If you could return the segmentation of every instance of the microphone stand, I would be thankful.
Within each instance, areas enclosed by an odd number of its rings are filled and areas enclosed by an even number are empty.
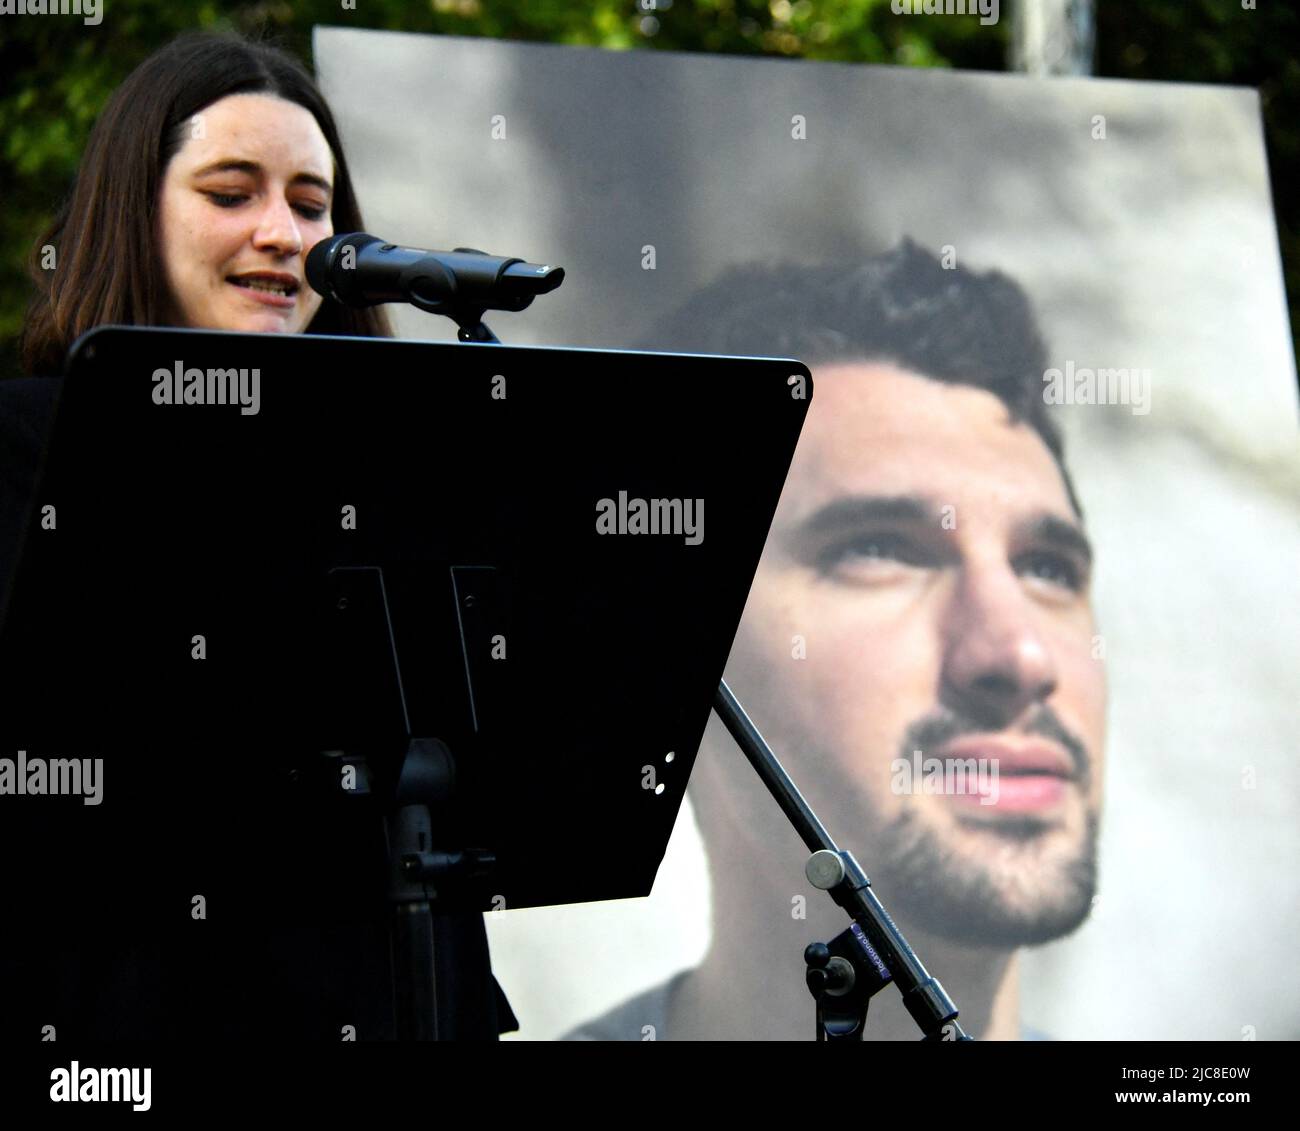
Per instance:
[[[523,262],[515,258],[494,256],[477,249],[462,247],[442,256],[442,262],[457,265],[472,285],[463,287],[443,269],[441,273],[416,274],[403,280],[404,299],[423,311],[448,317],[457,322],[459,342],[499,344],[499,339],[481,319],[485,311],[491,309],[519,312],[530,306],[537,294],[508,290],[504,282],[508,269]],[[550,272],[548,291],[563,283],[564,271],[557,269]]]
[[[826,892],[854,919],[849,928],[829,944],[815,943],[805,949],[806,982],[817,1003],[817,1041],[862,1040],[869,999],[891,981],[898,983],[905,1006],[924,1034],[923,1040],[972,1040],[957,1022],[958,1010],[939,982],[929,974],[872,890],[869,879],[851,853],[838,848],[724,680],[715,693],[713,708],[812,854],[804,870],[811,883]]]
[[[413,735],[382,568],[344,565],[329,571],[323,605],[328,617],[329,689],[346,746],[321,761],[316,773],[336,790],[342,765],[355,769],[354,796],[371,801],[367,814],[377,808],[383,819],[393,1015],[398,1041],[491,1040],[519,1026],[492,973],[482,914],[446,911],[440,905],[465,885],[488,874],[496,862],[492,853],[445,841],[436,817],[457,800],[457,768],[453,753],[440,739]]]
[[[409,302],[428,313],[441,314],[454,320],[458,327],[457,338],[462,343],[500,344],[500,340],[481,319],[488,306],[464,300],[442,299],[432,301],[411,292]],[[454,252],[485,256],[484,252],[466,248],[457,248]]]
[[[338,702],[345,702],[352,687],[361,706],[342,718],[354,748],[340,752],[358,774],[362,795],[377,796],[384,817],[392,995],[398,1040],[492,1039],[519,1026],[492,973],[482,915],[439,913],[439,898],[491,870],[495,860],[489,852],[442,844],[434,814],[455,801],[457,775],[454,754],[439,739],[412,735],[382,570],[367,566],[331,570],[326,607],[333,613],[328,638]],[[500,342],[481,318],[487,308],[522,310],[532,302],[533,294],[498,294],[505,271],[522,260],[490,256],[474,249],[458,248],[427,272],[408,269],[401,279],[401,298],[427,312],[445,315],[458,323],[458,341],[487,344]],[[317,246],[309,263],[309,281],[319,293],[344,305],[364,306],[393,298],[372,299],[351,289],[341,294],[330,284],[331,254],[354,236],[342,236]],[[463,288],[446,265],[447,261],[465,271]],[[563,271],[550,271],[551,289],[563,282]],[[452,967],[465,974],[468,987],[458,985]],[[323,774],[337,778],[337,768],[325,761]],[[364,248],[379,241],[359,234]],[[396,250],[386,243],[379,252]]]

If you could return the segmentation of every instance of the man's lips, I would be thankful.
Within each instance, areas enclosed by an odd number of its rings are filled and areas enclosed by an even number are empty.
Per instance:
[[[942,747],[934,756],[943,759],[984,759],[997,764],[1000,775],[1045,775],[1072,780],[1076,775],[1073,761],[1065,751],[1053,744],[1035,740],[1017,743],[999,739],[973,737],[954,741]]]
[[[1078,777],[1073,761],[1065,751],[1056,745],[1036,740],[1015,742],[999,739],[973,737],[948,743],[934,755],[945,762],[953,759],[982,761],[997,778],[996,785],[982,794],[978,792],[954,793],[950,795],[958,802],[972,803],[981,808],[1009,812],[1025,812],[1051,809],[1061,803],[1070,784],[1077,781]]]

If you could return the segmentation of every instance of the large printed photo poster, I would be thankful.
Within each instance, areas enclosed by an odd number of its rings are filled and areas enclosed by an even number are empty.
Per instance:
[[[1296,1039],[1298,988],[1279,979],[1297,931],[1298,664],[1296,386],[1256,93],[1244,89],[912,71],[882,67],[569,48],[325,28],[315,31],[315,65],[339,121],[371,232],[409,247],[469,247],[566,267],[564,288],[492,327],[508,342],[799,357],[814,370],[813,402],[726,676],[838,842],[856,854],[889,909],[979,1036],[1068,1039]],[[806,1038],[814,1032],[802,948],[843,930],[843,916],[804,877],[805,852],[720,726],[711,726],[650,899],[488,914],[493,965],[528,1039]],[[872,1004],[869,1036],[916,1035],[895,994]],[[394,307],[401,337],[451,339],[451,323]]]

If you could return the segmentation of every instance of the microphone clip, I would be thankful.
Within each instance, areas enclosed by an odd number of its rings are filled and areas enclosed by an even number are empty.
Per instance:
[[[551,292],[564,281],[564,269],[550,264],[533,264],[516,257],[493,256],[476,249],[460,247],[450,252],[414,249],[383,242],[367,233],[359,232],[333,236],[313,247],[306,260],[308,282],[320,293],[345,306],[362,307],[389,302],[407,302],[428,313],[449,317],[457,323],[460,342],[495,342],[499,341],[482,320],[487,310],[523,311],[537,295]]]

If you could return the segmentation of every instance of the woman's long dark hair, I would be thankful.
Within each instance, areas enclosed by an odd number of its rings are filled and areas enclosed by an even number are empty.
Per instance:
[[[295,103],[311,112],[332,150],[336,169],[331,214],[335,233],[365,230],[332,113],[305,67],[279,47],[224,33],[192,32],[182,34],[138,65],[115,91],[91,131],[75,183],[49,228],[37,240],[28,261],[37,292],[30,305],[20,343],[22,366],[30,374],[59,374],[68,348],[81,333],[99,324],[166,325],[170,303],[156,223],[159,190],[167,164],[189,135],[191,117],[229,94],[266,93]],[[381,306],[353,310],[326,297],[306,331],[310,333],[390,337],[393,331]],[[57,268],[42,270],[43,247],[56,248]]]

